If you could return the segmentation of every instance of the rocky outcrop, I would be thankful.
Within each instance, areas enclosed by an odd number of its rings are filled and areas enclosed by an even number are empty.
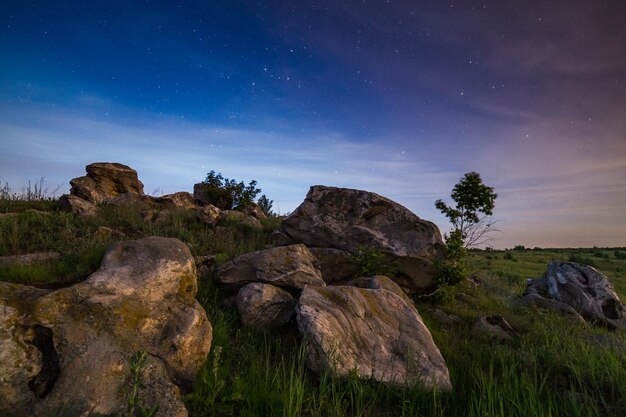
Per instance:
[[[100,269],[81,283],[54,291],[42,290],[20,285],[0,283],[0,395],[0,414],[43,416],[54,415],[61,410],[64,415],[122,414],[126,405],[131,357],[136,351],[146,351],[148,355],[140,394],[145,406],[159,406],[158,416],[186,417],[187,413],[180,396],[180,390],[190,384],[206,359],[211,343],[211,326],[204,311],[195,299],[197,287],[194,260],[185,244],[175,239],[146,238],[140,240],[115,243],[108,249]]]
[[[367,289],[345,286],[309,287],[304,288],[296,308],[298,327],[305,340],[307,352],[306,362],[308,367],[319,374],[328,370],[339,376],[348,376],[352,371],[362,378],[397,384],[409,384],[417,382],[428,388],[447,390],[452,389],[447,367],[428,330],[414,306],[407,304],[398,294],[382,289]]]
[[[74,213],[82,217],[92,217],[98,214],[98,209],[95,204],[74,195],[69,195],[65,194],[67,195],[62,195],[59,199],[59,207],[61,210]]]
[[[129,193],[143,195],[143,185],[138,179],[137,172],[128,166],[117,163],[100,162],[91,164],[86,167],[87,175],[83,177],[75,178],[70,181],[71,187],[70,194],[81,198],[92,203],[97,204],[112,200],[120,194]]]
[[[239,287],[251,282],[258,282],[271,284],[276,286],[296,289],[300,290],[306,286],[324,286],[325,284],[321,277],[321,272],[315,258],[303,244],[272,248],[244,254],[220,266],[217,271],[216,278],[218,283]]]
[[[626,307],[622,304],[608,279],[593,267],[572,262],[564,262],[552,261],[541,279],[529,280],[524,296],[533,295],[555,300],[570,306],[586,320],[612,328],[617,328],[617,323],[626,317]]]
[[[361,246],[370,246],[385,252],[398,263],[399,271],[396,281],[402,287],[410,291],[416,291],[432,286],[435,272],[433,262],[440,255],[443,248],[443,242],[438,228],[432,223],[421,219],[404,207],[386,198],[367,191],[321,186],[312,186],[305,200],[293,213],[282,222],[281,231],[295,242],[303,243],[311,247],[334,248],[349,252],[353,252]]]
[[[246,325],[267,329],[284,325],[288,322],[295,313],[295,309],[296,301],[288,292],[284,290],[269,284],[259,283],[249,283],[240,289],[237,298],[237,305],[242,323]]]

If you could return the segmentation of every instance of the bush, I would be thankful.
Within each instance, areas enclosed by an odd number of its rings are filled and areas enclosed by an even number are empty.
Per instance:
[[[615,252],[614,250],[614,256],[617,260],[618,259],[626,260],[626,252],[622,251],[620,251],[616,250]]]
[[[365,276],[384,275],[388,277],[394,277],[397,272],[397,267],[385,252],[370,245],[360,245],[352,255],[352,260],[356,270],[357,277]]]
[[[272,211],[273,201],[274,200],[270,200],[264,195],[262,195],[257,202],[257,204],[262,211],[268,216],[274,216],[277,214]]]
[[[597,264],[596,263],[593,259],[576,254],[570,254],[569,258],[569,262],[574,262],[590,266],[596,268],[597,268]]]
[[[257,182],[253,180],[246,186],[243,181],[238,182],[233,179],[224,178],[221,173],[215,173],[215,171],[211,170],[202,184],[209,203],[223,210],[240,209],[244,208],[252,204],[256,196],[261,192],[261,188],[256,188]],[[271,209],[271,200],[269,203]]]
[[[453,286],[459,283],[463,280],[465,273],[465,259],[467,251],[464,247],[464,242],[460,230],[454,230],[449,235],[445,235],[446,247],[444,254],[444,259],[436,262],[437,273],[436,276],[436,282],[440,287],[445,286]]]

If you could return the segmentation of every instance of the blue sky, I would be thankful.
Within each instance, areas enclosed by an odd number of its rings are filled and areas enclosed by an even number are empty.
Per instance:
[[[44,175],[51,188],[69,189],[68,180],[83,174],[84,166],[95,161],[119,161],[136,169],[149,194],[189,190],[212,169],[227,177],[257,181],[281,212],[291,211],[302,201],[310,185],[322,184],[365,189],[390,197],[447,231],[446,219],[434,209],[434,200],[448,197],[451,189],[466,171],[477,171],[498,194],[495,211],[501,230],[492,246],[626,246],[626,29],[623,24],[626,4],[614,1],[504,2],[325,1],[271,2],[229,1],[2,2],[0,8],[0,175],[15,189]]]

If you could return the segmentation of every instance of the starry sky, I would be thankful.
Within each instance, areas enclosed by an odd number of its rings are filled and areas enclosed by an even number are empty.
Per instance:
[[[438,198],[448,201],[451,188],[467,171],[476,171],[499,193],[494,212],[500,231],[490,245],[499,248],[517,245],[552,247],[626,246],[626,2],[620,0],[376,1],[309,0],[275,1],[70,1],[7,0],[0,2],[0,177],[16,190],[43,175],[50,189],[68,192],[70,178],[83,175],[85,165],[97,161],[117,161],[135,168],[150,195],[191,190],[211,169],[238,180],[256,180],[281,213],[292,211],[304,198],[310,185],[319,184],[365,189],[387,196],[448,232],[448,221],[433,207]]]

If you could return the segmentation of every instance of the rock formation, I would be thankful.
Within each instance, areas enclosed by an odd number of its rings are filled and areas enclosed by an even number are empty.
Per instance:
[[[143,195],[143,185],[138,179],[137,172],[128,166],[117,163],[100,162],[91,164],[86,167],[87,175],[82,177],[75,178],[70,181],[71,187],[70,194],[96,204],[112,200],[120,194],[129,193]]]
[[[553,261],[549,265],[542,278],[529,280],[524,296],[539,296],[558,301],[571,307],[586,320],[604,325],[610,328],[616,328],[626,317],[626,308],[620,301],[611,284],[605,276],[592,267],[572,262],[565,262]]]
[[[305,287],[296,308],[298,326],[307,346],[307,367],[318,373],[329,371],[339,376],[348,376],[352,371],[362,378],[401,385],[419,383],[425,387],[446,390],[452,389],[446,364],[415,307],[406,303],[399,295],[384,289],[365,289],[347,286],[329,286],[325,287]]]
[[[367,191],[321,186],[312,186],[309,191],[305,200],[293,213],[282,222],[281,231],[295,242],[302,243],[310,247],[331,248],[354,253],[360,246],[370,246],[383,251],[395,259],[399,266],[399,272],[396,282],[407,291],[416,291],[432,286],[435,273],[433,262],[441,254],[443,243],[439,230],[433,223],[423,220],[402,206],[388,199]]]
[[[10,414],[36,416],[63,415],[84,416],[98,413],[121,415],[125,408],[130,359],[136,351],[146,351],[148,355],[140,396],[145,401],[144,406],[159,406],[158,416],[186,417],[187,413],[180,396],[180,389],[189,386],[206,359],[211,343],[211,326],[204,311],[195,299],[197,289],[195,264],[187,246],[178,240],[152,237],[139,240],[115,243],[108,249],[100,269],[83,282],[55,291],[41,290],[26,286],[0,282],[0,399],[0,415]]]
[[[301,290],[307,285],[316,286],[325,286],[317,260],[303,244],[271,248],[265,250],[247,253],[236,258],[220,266],[217,271],[216,280],[221,284],[239,287],[251,282],[258,282],[271,284],[276,286]]]

